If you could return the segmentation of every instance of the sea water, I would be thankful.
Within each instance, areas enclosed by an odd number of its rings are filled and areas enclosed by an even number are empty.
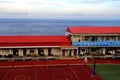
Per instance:
[[[98,20],[93,19],[95,20],[87,19],[89,20],[85,19],[83,20],[81,19],[0,19],[0,35],[4,35],[2,36],[9,35],[65,35],[65,29],[66,31],[67,27],[72,26],[84,26],[82,27],[87,26],[120,26],[120,20],[102,20],[96,19]]]

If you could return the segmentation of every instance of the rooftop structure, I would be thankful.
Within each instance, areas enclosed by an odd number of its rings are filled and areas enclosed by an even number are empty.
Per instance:
[[[0,47],[9,46],[7,47],[12,46],[70,46],[70,41],[68,37],[66,36],[0,36]]]
[[[106,26],[108,27],[104,26],[71,26],[69,27],[68,27],[66,31],[73,34],[120,34],[120,26]]]

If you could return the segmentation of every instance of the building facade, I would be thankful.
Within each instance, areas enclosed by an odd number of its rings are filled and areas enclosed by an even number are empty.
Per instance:
[[[105,56],[108,55],[113,57],[115,55],[120,54],[120,27],[107,27],[89,26],[91,27],[85,26],[71,26],[73,27],[68,27],[66,31],[66,36],[0,36],[0,60],[12,59],[13,60],[18,59],[22,60],[29,59],[46,59],[46,58],[50,59],[54,59],[75,58],[79,58],[83,56],[86,54],[89,56],[97,55],[101,56]]]
[[[113,26],[109,27],[100,27],[96,26],[95,28],[95,26],[93,27],[89,26],[91,27],[77,27],[79,26],[75,27],[76,26],[72,27],[68,27],[68,29],[66,31],[67,36],[69,36],[72,43],[72,46],[77,46],[78,48],[78,55],[85,55],[83,54],[92,55],[110,55],[112,56],[116,54],[120,53],[120,27],[113,27],[115,26],[111,27]]]
[[[52,59],[59,58],[59,59],[68,57],[69,56],[73,57],[77,56],[77,47],[71,46],[71,43],[68,37],[66,36],[0,36],[0,55],[1,59],[13,58],[26,59],[32,59],[34,56],[34,60],[35,58],[42,59],[47,58]]]

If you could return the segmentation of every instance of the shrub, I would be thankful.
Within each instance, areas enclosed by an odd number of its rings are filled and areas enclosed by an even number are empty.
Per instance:
[[[0,57],[3,57],[3,55],[0,55]]]

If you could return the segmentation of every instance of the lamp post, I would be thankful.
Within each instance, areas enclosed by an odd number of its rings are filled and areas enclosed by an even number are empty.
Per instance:
[[[93,75],[95,78],[96,74],[96,59],[94,57],[94,66]]]

